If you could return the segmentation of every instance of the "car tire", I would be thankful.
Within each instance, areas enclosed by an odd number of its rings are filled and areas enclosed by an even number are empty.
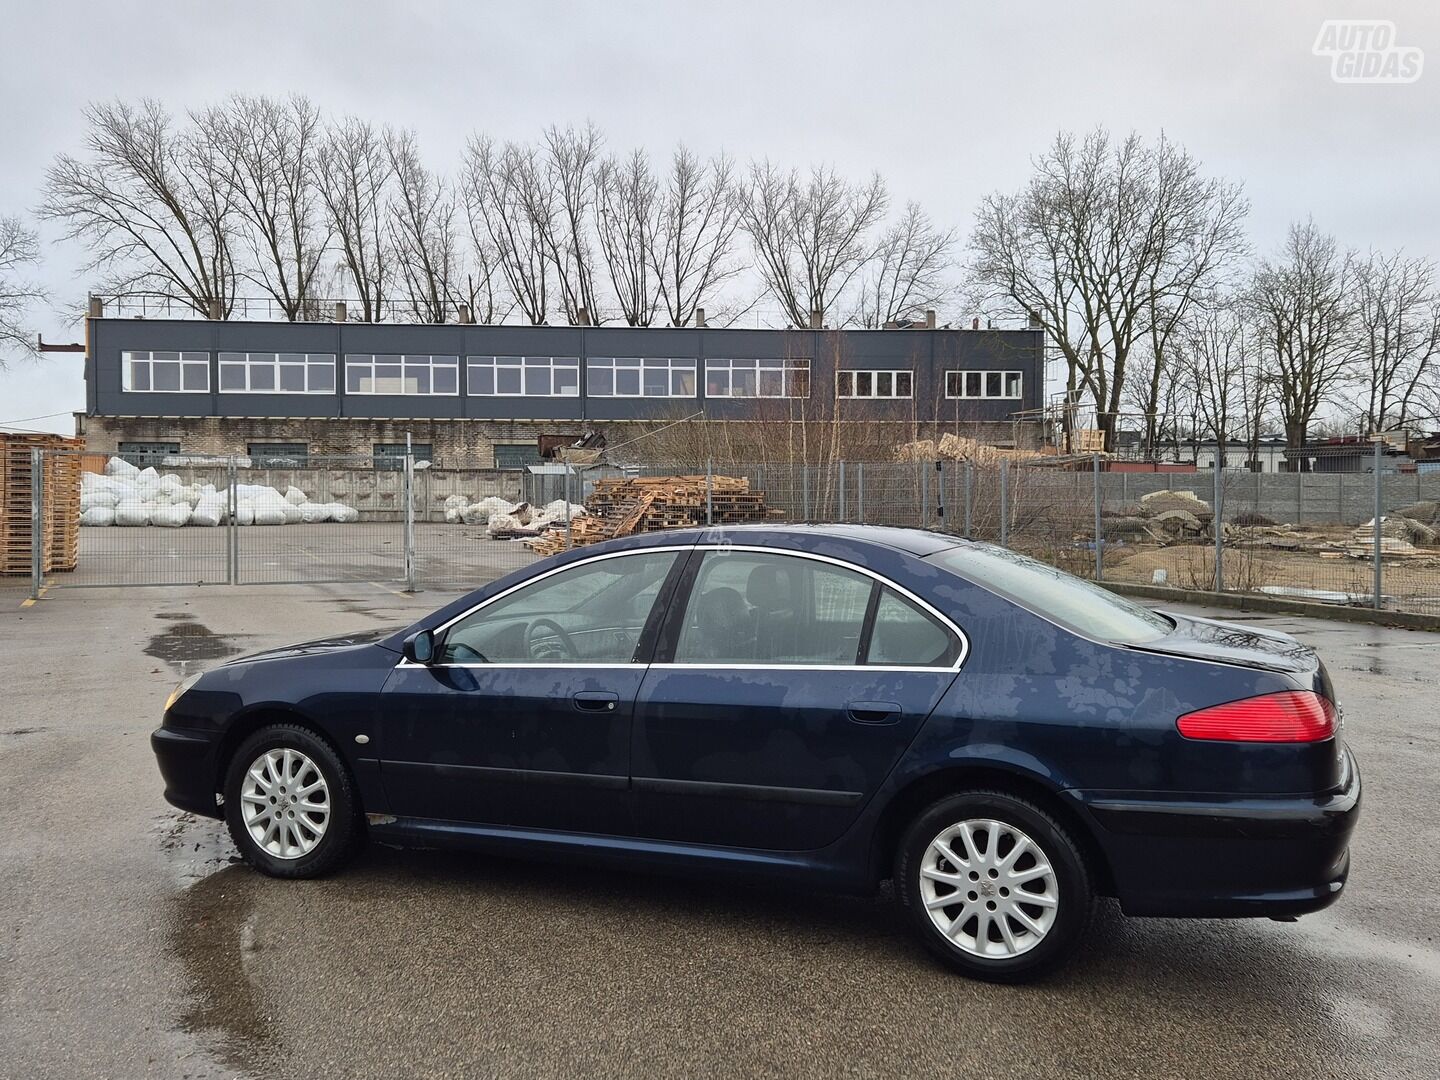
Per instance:
[[[274,724],[258,730],[241,743],[230,760],[223,788],[225,820],[238,851],[254,868],[270,876],[291,879],[316,878],[336,870],[355,852],[360,836],[360,817],[353,782],[345,765],[333,747],[313,730],[293,724]]]
[[[998,790],[975,790],[940,799],[919,813],[903,833],[896,855],[893,884],[906,920],[928,950],[953,969],[972,978],[1001,983],[1019,983],[1038,978],[1064,962],[1080,942],[1095,904],[1091,876],[1077,841],[1049,812],[1027,799]]]

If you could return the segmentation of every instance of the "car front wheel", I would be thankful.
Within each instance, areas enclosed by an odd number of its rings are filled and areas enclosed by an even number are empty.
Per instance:
[[[224,788],[225,815],[230,834],[242,856],[263,874],[284,878],[313,878],[334,870],[351,854],[357,839],[357,812],[353,786],[345,766],[331,746],[314,732],[292,724],[278,724],[259,729],[242,743],[231,759]]]
[[[1059,965],[1079,943],[1093,908],[1093,890],[1084,859],[1074,839],[1048,812],[1028,800],[998,791],[976,791],[941,799],[919,814],[905,832],[898,853],[893,881],[909,922],[931,952],[963,974],[995,982],[1023,982],[1037,977]]]

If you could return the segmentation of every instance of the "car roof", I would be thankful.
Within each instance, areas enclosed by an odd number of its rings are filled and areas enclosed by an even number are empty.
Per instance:
[[[665,530],[603,542],[587,550],[603,550],[624,546],[734,542],[793,548],[804,550],[820,542],[848,541],[881,546],[918,557],[923,557],[964,544],[961,538],[917,528],[871,525],[827,523],[803,524],[755,523]]]

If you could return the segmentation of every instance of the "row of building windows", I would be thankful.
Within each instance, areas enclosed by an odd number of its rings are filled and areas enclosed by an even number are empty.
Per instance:
[[[336,386],[335,354],[221,352],[218,356],[220,393],[334,394]],[[452,355],[345,354],[345,392],[352,395],[459,396],[460,357]],[[579,357],[466,356],[466,395],[480,397],[579,397],[581,370]],[[591,357],[585,363],[586,396],[601,398],[695,398],[699,361],[692,358]],[[719,359],[704,360],[706,398],[806,398],[810,397],[810,359]],[[208,352],[126,352],[122,354],[122,389],[140,392],[209,392],[210,385]],[[914,379],[910,369],[837,371],[836,397],[848,399],[912,399]],[[1024,379],[1020,371],[949,371],[945,372],[946,399],[983,398],[1021,399]]]

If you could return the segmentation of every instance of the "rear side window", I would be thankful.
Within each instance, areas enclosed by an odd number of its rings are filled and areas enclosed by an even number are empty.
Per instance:
[[[1000,594],[1074,632],[1093,639],[1124,644],[1138,644],[1155,641],[1169,633],[1173,626],[1167,619],[1100,586],[1014,552],[990,544],[972,544],[944,550],[927,559],[984,588]]]
[[[755,552],[707,551],[690,593],[674,658],[675,662],[780,665],[856,665],[873,581],[858,572],[814,560]]]
[[[958,641],[952,633],[933,617],[889,588],[884,588],[878,601],[868,647],[866,663],[873,665],[928,667],[948,667],[957,659]]]

